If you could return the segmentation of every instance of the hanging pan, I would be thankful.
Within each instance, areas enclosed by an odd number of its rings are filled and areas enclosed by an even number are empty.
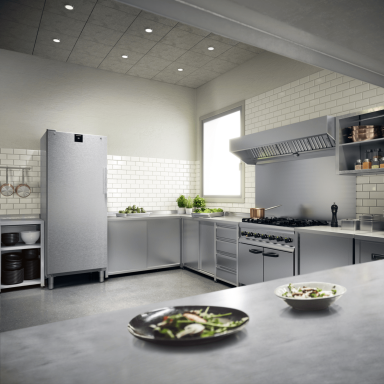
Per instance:
[[[14,192],[14,188],[13,185],[9,184],[8,181],[8,166],[6,169],[6,183],[1,185],[1,189],[0,190],[2,195],[6,196],[7,197],[11,196]]]
[[[16,193],[19,197],[24,198],[28,197],[31,193],[31,191],[30,187],[26,184],[24,184],[24,169],[22,169],[22,184],[19,184],[16,188]]]

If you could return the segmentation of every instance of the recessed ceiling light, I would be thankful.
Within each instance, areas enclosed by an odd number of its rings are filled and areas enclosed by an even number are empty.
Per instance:
[[[122,55],[122,58],[127,59],[128,57],[128,55]]]
[[[147,28],[146,30],[145,28],[145,32],[150,33],[154,32],[153,31],[151,28]]]
[[[179,68],[178,71],[183,71],[183,68]]]
[[[56,43],[60,43],[60,39],[59,39],[56,38],[52,40]]]
[[[75,8],[71,5],[65,5],[65,8],[68,10],[72,10]]]
[[[214,49],[214,47],[210,46],[212,47],[208,47],[208,50],[213,51]]]

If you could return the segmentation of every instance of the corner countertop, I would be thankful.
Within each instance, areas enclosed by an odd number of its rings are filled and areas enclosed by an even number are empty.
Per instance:
[[[210,218],[205,218],[201,217],[199,218],[186,214],[150,214],[152,215],[142,217],[134,216],[120,217],[112,216],[108,216],[108,221],[125,221],[142,220],[165,219],[184,219],[202,221],[210,221],[220,223],[231,223],[236,225],[242,221],[242,217],[236,216],[221,216]]]
[[[224,384],[257,382],[266,384],[285,383],[305,384],[310,383],[325,383],[372,384],[383,383],[384,332],[382,332],[384,313],[382,293],[384,289],[384,261],[375,261],[298,276],[240,287],[184,298],[36,326],[1,333],[1,376],[7,383],[40,384],[90,383],[97,384],[111,383],[118,384],[135,383],[158,384],[180,383],[187,384],[216,383]],[[127,323],[135,316],[157,308],[187,305],[234,307],[245,312],[250,316],[250,322],[243,331],[217,342],[203,345],[173,347],[154,344],[136,339],[127,331]],[[348,291],[327,310],[307,312],[293,310],[273,294],[275,288],[288,282],[297,283],[304,281],[318,281],[333,282],[346,287]]]

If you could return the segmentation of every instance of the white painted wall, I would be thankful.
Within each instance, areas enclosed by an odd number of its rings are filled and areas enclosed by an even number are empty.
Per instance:
[[[196,157],[195,115],[196,111],[196,90],[188,88],[129,76],[67,63],[58,62],[20,53],[0,49],[0,147],[35,150],[39,150],[39,141],[46,129],[54,129],[60,131],[95,134],[108,136],[108,153],[113,155],[174,159],[194,161]]]

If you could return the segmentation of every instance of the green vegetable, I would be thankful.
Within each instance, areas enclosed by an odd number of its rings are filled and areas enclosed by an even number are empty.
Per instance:
[[[193,204],[195,208],[200,208],[205,207],[206,203],[204,198],[201,198],[198,194],[193,201]]]
[[[193,208],[193,201],[192,197],[188,196],[188,198],[186,198],[185,207],[188,208]]]
[[[336,289],[333,289],[331,290],[334,295],[336,295],[337,291]]]
[[[195,213],[202,213],[201,209],[197,209],[196,208]]]
[[[287,296],[288,292],[286,292],[281,295],[283,296]]]
[[[133,205],[131,209],[134,210],[136,210],[137,209],[136,205]]]
[[[317,297],[317,294],[315,293],[311,293],[310,296],[313,297]]]
[[[186,207],[187,201],[187,200],[184,195],[180,195],[180,196],[176,201],[178,205],[179,208],[183,208]]]

